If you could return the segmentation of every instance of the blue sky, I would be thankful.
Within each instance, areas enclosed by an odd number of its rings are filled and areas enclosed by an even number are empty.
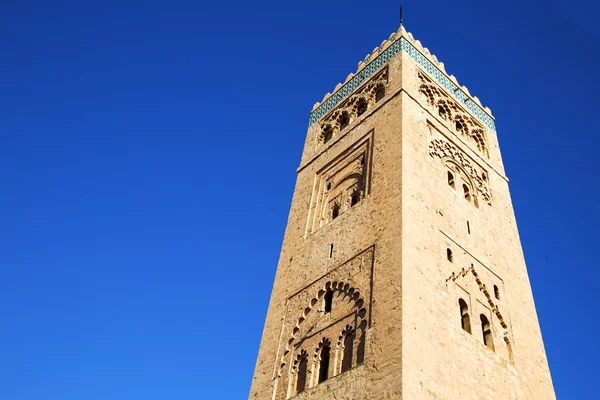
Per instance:
[[[3,2],[0,14],[0,221],[0,398],[13,400],[228,399],[247,398],[310,111],[313,104],[356,68],[358,62],[398,27],[398,3],[342,1],[266,2],[90,1]],[[555,387],[559,400],[596,397],[599,322],[595,296],[600,275],[597,253],[599,247],[598,110],[599,6],[590,2],[507,1],[503,2],[405,2],[405,24],[494,115]]]

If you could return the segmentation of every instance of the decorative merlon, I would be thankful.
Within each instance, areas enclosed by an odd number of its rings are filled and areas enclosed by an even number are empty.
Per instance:
[[[438,61],[435,56],[408,32],[401,26],[398,31],[391,34],[389,38],[385,40],[361,61],[358,64],[357,73],[349,74],[344,83],[336,86],[333,94],[327,93],[321,103],[316,102],[310,115],[310,126],[330,111],[365,81],[401,51],[403,51],[416,61],[419,65],[457,100],[488,127],[495,132],[494,119],[488,107],[483,107],[479,99],[475,96],[471,96],[467,88],[459,85],[455,77],[447,74],[444,64]]]

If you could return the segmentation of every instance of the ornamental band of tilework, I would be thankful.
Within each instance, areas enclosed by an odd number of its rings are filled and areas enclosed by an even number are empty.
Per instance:
[[[402,50],[412,58],[429,74],[435,79],[457,99],[462,105],[468,109],[493,131],[496,131],[494,121],[485,111],[471,100],[469,96],[465,93],[455,84],[404,37],[400,37],[371,62],[367,65],[352,78],[311,113],[309,125],[313,124],[330,111],[345,98]],[[369,57],[367,57],[364,62],[368,61]],[[393,40],[394,36],[389,39]]]

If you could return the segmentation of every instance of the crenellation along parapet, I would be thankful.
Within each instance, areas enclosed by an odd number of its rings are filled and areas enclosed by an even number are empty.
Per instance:
[[[314,123],[331,110],[338,103],[350,94],[357,86],[351,81],[361,73],[364,80],[374,72],[373,67],[368,71],[363,71],[387,51],[393,50],[394,55],[401,51],[405,51],[421,65],[419,57],[425,58],[432,67],[440,72],[440,76],[428,68],[423,69],[444,87],[451,86],[451,94],[463,104],[479,119],[495,132],[494,118],[489,107],[484,107],[476,96],[471,95],[467,87],[460,85],[455,77],[447,73],[444,64],[433,54],[409,33],[402,25],[397,31],[390,34],[389,38],[385,40],[362,60],[358,64],[357,71],[348,75],[343,83],[338,83],[335,87],[333,93],[327,93],[320,102],[315,103],[311,113],[310,124]],[[352,86],[350,90],[346,89],[345,95],[337,92],[347,84]],[[447,80],[447,85],[439,80]],[[419,54],[413,52],[415,48]]]

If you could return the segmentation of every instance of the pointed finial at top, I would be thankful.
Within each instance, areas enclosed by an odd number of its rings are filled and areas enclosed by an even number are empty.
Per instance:
[[[403,11],[403,7],[401,3],[400,6],[400,26],[404,25],[403,24],[403,15],[404,17]]]

